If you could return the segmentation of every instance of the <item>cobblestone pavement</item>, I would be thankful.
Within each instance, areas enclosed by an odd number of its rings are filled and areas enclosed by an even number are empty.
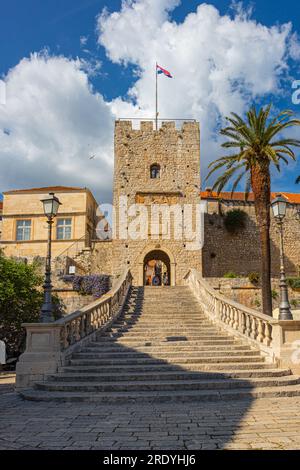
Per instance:
[[[15,373],[13,372],[0,372],[0,394],[6,393],[14,390],[15,378]]]
[[[287,398],[231,401],[227,402],[167,403],[152,405],[139,404],[115,405],[76,403],[32,402],[23,400],[13,391],[0,394],[0,449],[105,449],[109,450],[120,449],[173,450],[182,449],[300,449],[300,398]]]

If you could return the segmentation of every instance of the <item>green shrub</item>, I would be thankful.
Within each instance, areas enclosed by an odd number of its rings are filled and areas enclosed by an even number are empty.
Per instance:
[[[35,265],[29,265],[12,259],[6,258],[0,253],[0,339],[5,342],[8,357],[16,357],[23,352],[25,344],[25,331],[21,325],[26,322],[38,322],[40,309],[43,302],[43,295],[42,286],[43,278],[37,273],[37,269]],[[60,301],[57,297],[53,296],[54,308],[54,317],[57,318],[62,314],[61,309],[62,305]]]
[[[288,286],[292,288],[293,289],[299,289],[300,287],[300,277],[289,277],[288,276],[287,281]]]
[[[240,209],[234,209],[229,211],[228,211],[224,217],[224,225],[227,231],[232,234],[237,234],[237,233],[245,228],[246,224],[247,215],[246,212]]]
[[[250,282],[254,284],[258,284],[259,280],[260,280],[260,276],[259,273],[253,272],[252,272],[248,274],[248,278]]]
[[[277,300],[279,295],[277,291],[274,289],[273,288],[271,292],[272,298],[273,300]]]
[[[297,307],[299,303],[300,302],[296,299],[292,299],[290,302],[291,306],[295,308],[297,308]]]
[[[226,273],[222,276],[225,278],[230,278],[228,279],[232,278],[236,278],[239,277],[233,272],[231,271]]]

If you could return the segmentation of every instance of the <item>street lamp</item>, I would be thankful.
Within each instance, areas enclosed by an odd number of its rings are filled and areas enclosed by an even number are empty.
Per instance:
[[[280,297],[279,316],[279,320],[293,320],[293,318],[288,297],[288,289],[286,279],[284,264],[284,255],[283,232],[283,221],[285,217],[286,213],[287,203],[286,199],[281,196],[281,194],[277,194],[275,199],[271,203],[273,214],[278,226],[280,235],[280,284],[279,282],[280,290]]]
[[[59,199],[53,193],[49,193],[49,197],[41,200],[42,204],[43,202],[44,213],[47,218],[48,230],[47,253],[45,269],[45,282],[43,286],[44,290],[44,301],[41,309],[40,316],[40,322],[45,323],[54,321],[53,315],[52,296],[51,271],[51,241],[52,231],[53,219],[57,214],[60,203]]]

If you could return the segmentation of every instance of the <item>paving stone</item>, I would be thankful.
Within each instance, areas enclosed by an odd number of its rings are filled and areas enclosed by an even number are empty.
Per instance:
[[[10,408],[11,398],[4,395],[0,395],[1,422],[0,449],[55,449],[86,449],[95,448],[107,450],[121,448],[153,450],[173,449],[245,449],[249,448],[254,449],[300,449],[300,422],[294,419],[293,415],[299,413],[300,405],[300,398],[257,399],[250,402],[246,400],[239,404],[239,410],[244,410],[237,413],[235,402],[228,403],[218,402],[207,406],[207,403],[180,403],[182,414],[190,415],[197,427],[187,430],[184,422],[176,422],[179,408],[171,404],[134,404],[122,409],[122,419],[132,423],[129,427],[122,425],[119,406],[103,405],[97,406],[98,416],[90,415],[95,409],[92,403],[84,410],[90,414],[85,417],[84,424],[78,425],[81,411],[81,403],[72,403],[72,413],[66,413],[66,403],[57,403],[54,407],[42,402],[28,403],[14,396],[14,408]],[[166,430],[162,420],[167,416],[173,419]],[[107,428],[108,415],[115,425]],[[272,419],[270,419],[270,410],[272,410]],[[265,422],[267,415],[269,423]],[[206,419],[209,425],[205,426]],[[217,422],[214,416],[218,416]]]

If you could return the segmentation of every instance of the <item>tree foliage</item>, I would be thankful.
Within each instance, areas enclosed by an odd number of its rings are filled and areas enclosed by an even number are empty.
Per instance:
[[[251,108],[244,119],[235,113],[231,113],[231,116],[226,118],[228,125],[219,132],[227,139],[221,146],[225,149],[229,149],[233,152],[216,160],[211,163],[208,178],[214,173],[222,170],[221,174],[217,176],[212,189],[220,193],[230,181],[234,178],[231,190],[232,194],[243,180],[245,180],[245,196],[247,200],[251,188],[253,192],[256,217],[259,229],[261,245],[261,272],[263,307],[264,314],[272,315],[271,266],[270,239],[269,233],[270,229],[270,209],[271,183],[270,168],[273,164],[279,172],[281,163],[288,163],[289,159],[296,160],[296,155],[291,147],[300,147],[300,140],[282,136],[283,132],[292,127],[300,125],[300,120],[295,118],[293,112],[289,110],[283,111],[272,118],[270,114],[272,105],[268,105],[257,112],[255,107]]]
[[[289,158],[295,161],[296,157],[292,147],[300,147],[300,140],[292,138],[283,138],[280,134],[285,130],[291,127],[300,125],[300,120],[294,118],[294,113],[289,110],[282,111],[276,116],[268,122],[270,116],[271,104],[257,112],[255,107],[252,107],[247,114],[247,118],[245,121],[235,113],[231,113],[231,117],[227,117],[228,125],[220,131],[221,135],[225,136],[228,140],[221,145],[226,149],[233,149],[233,154],[218,159],[214,161],[209,165],[210,171],[207,178],[213,173],[220,169],[224,169],[224,171],[216,180],[212,189],[221,192],[233,176],[237,176],[231,188],[233,193],[245,176],[246,180],[245,192],[247,197],[251,188],[251,171],[257,164],[267,171],[269,171],[269,165],[273,163],[277,170],[280,171],[280,162],[288,164]]]
[[[8,357],[16,357],[23,351],[25,343],[25,331],[22,327],[22,323],[38,322],[39,318],[39,314],[43,299],[42,283],[44,279],[38,274],[35,264],[28,265],[23,262],[4,257],[0,251],[0,339],[4,341],[6,345]],[[59,300],[54,297],[54,302],[56,306],[56,311],[54,315],[57,319],[61,306]]]
[[[247,216],[246,212],[240,209],[234,209],[227,212],[224,218],[224,224],[227,231],[232,234],[237,234],[239,231],[244,229],[246,225]]]

